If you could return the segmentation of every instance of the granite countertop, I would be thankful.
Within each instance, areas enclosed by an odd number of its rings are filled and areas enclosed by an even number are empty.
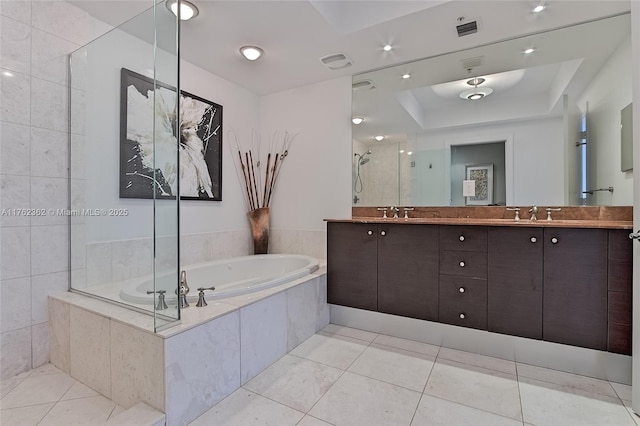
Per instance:
[[[518,221],[511,219],[469,218],[411,218],[407,219],[401,218],[395,219],[391,218],[361,217],[355,217],[348,219],[326,219],[327,222],[365,223],[380,224],[430,224],[453,225],[507,226],[524,227],[548,227],[571,228],[593,228],[616,229],[633,229],[633,222],[622,220],[583,220],[579,219],[575,220],[553,220],[549,221],[545,220],[530,221],[529,219],[522,219]]]

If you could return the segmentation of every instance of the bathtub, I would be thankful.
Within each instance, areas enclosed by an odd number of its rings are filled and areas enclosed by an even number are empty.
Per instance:
[[[187,281],[190,291],[187,297],[189,302],[197,302],[199,287],[215,287],[215,291],[206,291],[206,300],[218,299],[245,294],[260,290],[269,288],[295,280],[311,273],[318,269],[318,260],[312,257],[302,255],[282,254],[261,255],[246,256],[197,264],[185,267]],[[130,280],[123,284],[119,294],[124,301],[140,304],[154,304],[154,294],[147,295],[146,291],[153,289],[153,277],[149,276],[134,280]],[[177,304],[177,297],[175,293],[177,283],[175,273],[157,277],[156,288],[166,290],[166,304]]]

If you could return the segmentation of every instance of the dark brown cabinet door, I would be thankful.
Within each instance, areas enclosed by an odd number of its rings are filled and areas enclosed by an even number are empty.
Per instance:
[[[544,285],[543,308],[543,340],[601,350],[607,350],[607,253],[608,231],[604,229],[573,229],[545,228],[543,233],[544,237]]]
[[[438,227],[434,225],[401,225],[393,224],[385,225],[379,224],[378,232],[378,308],[380,312],[427,320],[438,320]]]
[[[622,354],[631,355],[632,313],[632,302],[633,242],[628,238],[629,230],[609,230],[608,281],[608,351]]]
[[[542,324],[543,314],[542,310],[543,292],[543,233],[542,228],[497,227],[488,229],[488,331],[542,340],[543,334]]]
[[[377,310],[377,224],[361,224],[330,222],[327,225],[327,299],[329,303],[334,304],[370,310]]]

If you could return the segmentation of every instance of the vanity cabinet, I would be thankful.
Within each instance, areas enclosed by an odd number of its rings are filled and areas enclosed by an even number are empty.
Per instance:
[[[430,225],[416,225],[387,224],[379,225],[377,261],[378,275],[378,311],[386,313],[427,320],[438,321],[438,262],[439,258],[438,243],[438,226]]]
[[[601,229],[544,228],[544,243],[543,280],[544,284],[543,305],[543,340],[600,350],[607,350],[608,317],[608,294],[607,274],[608,230]]]
[[[513,227],[493,227],[488,229],[488,331],[542,340],[543,334],[543,303],[543,229],[530,227],[519,228]]]
[[[438,227],[429,225],[419,226],[412,226],[393,224],[371,224],[327,223],[328,249],[327,254],[328,302],[334,304],[427,320],[438,321]]]
[[[487,329],[487,227],[478,226],[441,225],[440,230],[440,266],[439,289],[440,322],[479,329]]]
[[[607,345],[608,351],[627,355],[631,355],[631,331],[632,309],[632,281],[633,261],[632,257],[633,247],[633,242],[628,238],[629,230],[610,230],[609,234],[608,261],[608,338]]]
[[[633,243],[628,237],[629,230],[596,228],[567,228],[547,226],[487,226],[467,225],[328,222],[328,303],[484,330],[504,334],[624,354],[631,354],[632,254]]]
[[[327,279],[329,284],[327,290],[327,299],[328,303],[375,311],[377,310],[377,224],[327,223],[327,230],[328,247],[327,254]]]

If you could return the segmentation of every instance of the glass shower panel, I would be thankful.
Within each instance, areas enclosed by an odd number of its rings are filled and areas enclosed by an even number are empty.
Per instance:
[[[176,19],[163,4],[149,1],[149,9],[71,54],[71,142],[70,157],[71,285],[71,289],[154,315],[149,327],[155,331],[178,320],[180,316],[176,293],[179,265],[177,175],[178,171],[176,129],[178,83],[179,79],[177,37],[179,26]]]

